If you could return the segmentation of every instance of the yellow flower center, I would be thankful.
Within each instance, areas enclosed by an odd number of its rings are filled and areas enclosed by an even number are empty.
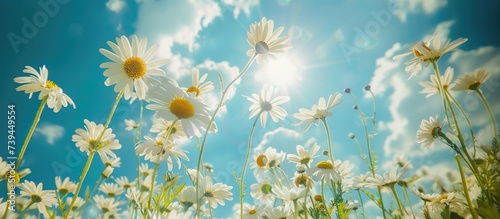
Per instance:
[[[443,194],[445,195],[442,195],[436,198],[436,202],[441,202],[443,200],[448,199],[449,195],[448,197],[448,194]]]
[[[256,162],[259,167],[264,167],[266,165],[265,158],[266,160],[266,156],[263,154],[259,155],[256,159]]]
[[[146,65],[142,58],[136,57],[129,57],[123,64],[123,68],[128,77],[134,79],[142,78],[145,75],[146,71]]]
[[[333,165],[330,163],[326,161],[320,161],[322,162],[318,162],[316,166],[317,168],[324,169],[333,169]]]
[[[197,87],[193,86],[192,86],[188,88],[187,91],[188,92],[193,92],[197,95],[195,96],[199,96],[200,91]]]
[[[423,56],[423,54],[417,50],[416,49],[412,49],[413,53],[415,57],[419,57]],[[422,41],[422,45],[427,51],[431,52],[432,50],[423,42]]]
[[[318,202],[322,202],[323,199],[321,195],[315,195],[314,198],[314,200]]]
[[[251,215],[255,214],[258,212],[254,209],[252,209],[248,211],[248,214]]]
[[[156,146],[161,147],[165,146],[164,145],[163,142],[159,141],[157,141],[156,144]]]
[[[192,117],[195,113],[195,109],[193,104],[189,101],[181,97],[182,98],[174,98],[170,103],[169,108],[172,113],[179,118],[179,119]]]
[[[50,80],[47,80],[46,83],[46,88],[50,89],[55,88],[59,87],[58,86],[57,84]]]

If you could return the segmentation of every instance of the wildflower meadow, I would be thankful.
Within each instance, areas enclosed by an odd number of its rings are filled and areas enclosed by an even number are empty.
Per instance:
[[[102,8],[121,17],[138,5],[139,15],[169,13],[190,13],[188,9],[205,11],[194,26],[183,24],[186,20],[163,20],[145,25],[142,20],[121,22],[112,37],[97,42],[98,48],[57,43],[57,48],[65,47],[72,61],[57,62],[41,57],[45,64],[19,55],[16,63],[25,63],[2,81],[13,84],[5,96],[4,145],[1,149],[0,168],[0,211],[0,218],[239,218],[243,219],[420,218],[500,218],[500,180],[499,103],[495,85],[498,79],[500,50],[489,47],[479,50],[478,37],[450,34],[450,28],[465,21],[459,20],[417,30],[419,35],[403,43],[387,42],[382,59],[364,60],[362,54],[374,52],[369,47],[356,44],[388,40],[373,33],[376,26],[380,33],[394,21],[410,26],[411,12],[402,16],[404,4],[395,9],[371,10],[371,19],[362,30],[355,26],[353,44],[347,44],[349,28],[343,26],[333,33],[327,46],[313,55],[295,56],[306,50],[315,30],[299,27],[279,13],[257,13],[255,7],[271,4],[284,10],[301,10],[310,4],[297,1],[256,2],[252,1],[207,1],[167,2],[161,10],[162,1],[110,1]],[[41,1],[39,11],[21,21],[26,23],[19,34],[11,32],[6,36],[13,51],[25,49],[41,41],[54,42],[58,40],[24,36],[55,25],[57,19],[62,19],[65,8],[77,2],[57,0]],[[304,60],[321,59],[335,48],[342,56],[326,66],[330,70],[317,74]],[[359,74],[333,68],[337,60],[355,65],[371,62],[373,67]],[[144,34],[138,28],[167,28],[179,23],[180,27],[164,38]],[[226,28],[236,28],[227,44],[239,46],[211,46]],[[473,56],[490,49],[481,65],[468,65],[467,51],[474,50]],[[211,32],[205,31],[212,19],[240,20]],[[205,47],[216,48],[204,58],[180,57],[174,48],[192,55]],[[68,29],[70,35],[89,37],[80,24],[72,23]],[[425,13],[432,13],[424,7],[450,7],[457,3],[449,1],[447,6],[422,2]],[[215,15],[205,12],[222,6],[233,9]],[[362,85],[343,78],[365,78]],[[87,65],[93,70],[82,74],[78,69]],[[239,61],[233,63],[222,61],[225,55]],[[419,123],[412,123],[406,118],[414,118]],[[54,52],[46,50],[48,58]],[[10,98],[12,93],[22,98]],[[386,76],[384,71],[397,76]]]

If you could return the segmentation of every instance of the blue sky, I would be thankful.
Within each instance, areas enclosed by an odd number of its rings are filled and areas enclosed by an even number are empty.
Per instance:
[[[461,52],[445,55],[440,62],[441,72],[448,66],[454,67],[456,77],[482,66],[493,74],[485,92],[498,117],[500,110],[500,25],[497,13],[500,9],[500,3],[493,1],[483,2],[438,0],[374,1],[357,0],[339,1],[249,0],[196,1],[148,0],[126,1],[119,0],[101,1],[52,0],[57,3],[46,11],[41,1],[2,1],[1,51],[2,93],[7,94],[0,101],[3,108],[10,104],[16,104],[16,135],[19,150],[33,120],[39,101],[15,90],[14,77],[21,76],[25,65],[37,68],[46,65],[49,71],[49,79],[54,81],[76,102],[76,109],[64,108],[57,114],[46,108],[25,156],[24,167],[29,167],[33,172],[26,179],[44,183],[44,187],[55,189],[54,176],[61,172],[76,182],[86,159],[86,155],[78,151],[71,139],[75,129],[82,128],[84,119],[104,123],[116,95],[112,88],[104,85],[105,78],[99,65],[108,60],[97,51],[101,48],[109,49],[106,43],[121,35],[147,37],[149,47],[153,43],[160,44],[159,57],[167,57],[171,61],[162,69],[182,85],[189,86],[192,68],[199,68],[201,74],[208,73],[219,93],[218,72],[222,74],[226,83],[241,69],[249,59],[244,53],[250,48],[246,41],[246,34],[251,23],[266,17],[274,20],[276,26],[284,26],[283,35],[289,35],[292,47],[280,62],[281,66],[272,65],[272,61],[260,65],[254,64],[243,78],[226,109],[216,120],[220,132],[208,137],[204,160],[213,164],[218,181],[232,185],[235,201],[238,196],[238,189],[232,176],[234,171],[240,172],[244,153],[242,149],[246,144],[252,121],[248,119],[250,102],[242,96],[258,92],[266,81],[276,87],[277,95],[289,95],[292,101],[283,105],[289,116],[278,124],[268,123],[267,128],[257,127],[253,143],[273,146],[288,153],[294,153],[296,144],[303,145],[313,137],[322,148],[327,148],[323,126],[312,127],[305,133],[293,124],[299,122],[291,116],[301,108],[309,108],[321,98],[350,87],[357,96],[364,112],[371,115],[372,103],[361,89],[369,83],[377,97],[378,134],[372,142],[383,170],[389,168],[395,155],[407,155],[417,169],[423,165],[454,169],[453,153],[443,145],[439,145],[429,152],[422,152],[415,140],[420,121],[441,112],[441,103],[438,97],[425,99],[418,81],[429,80],[430,68],[409,81],[402,61],[393,61],[392,56],[405,52],[410,45],[439,30],[439,37],[454,39],[465,36],[470,41],[460,46]],[[336,159],[353,161],[356,173],[366,172],[356,146],[346,135],[351,131],[362,139],[362,127],[350,97],[344,94],[342,104],[333,110],[333,115],[329,120]],[[123,147],[117,154],[122,158],[122,168],[116,169],[114,175],[134,176],[135,159],[131,134],[125,130],[124,119],[138,119],[139,105],[122,100],[110,125]],[[486,112],[479,102],[459,94],[458,99],[469,101],[465,107],[477,123],[478,133],[482,142],[489,142],[488,130],[478,130],[487,125]],[[91,186],[102,170],[102,163],[96,158],[86,181]],[[193,140],[182,147],[189,152],[190,162],[186,162],[187,167],[195,167],[197,154]],[[227,217],[234,202],[229,202],[226,206],[216,211],[216,216]],[[145,131],[152,125],[152,112],[145,110]],[[33,33],[25,27],[27,22],[37,24]],[[0,124],[6,124],[6,117],[1,117]],[[248,176],[247,186],[255,180]],[[14,35],[23,40],[12,42]],[[63,165],[64,169],[57,171],[54,167]],[[0,154],[4,157],[7,150],[2,148]]]

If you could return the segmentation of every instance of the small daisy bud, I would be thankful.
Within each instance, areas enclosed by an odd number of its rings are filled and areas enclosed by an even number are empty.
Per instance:
[[[351,132],[351,133],[348,134],[348,135],[350,139],[354,139],[355,138],[355,134]]]
[[[370,85],[366,85],[364,88],[365,91],[370,91],[371,90],[371,86]]]
[[[109,166],[107,166],[105,170],[102,172],[101,176],[104,178],[108,178],[112,173],[114,169],[115,168],[113,168]]]
[[[322,202],[323,199],[321,195],[315,195],[314,198],[315,201]]]
[[[354,111],[355,110],[358,110],[358,106],[354,105],[356,106],[353,106]]]
[[[303,165],[301,165],[297,168],[297,172],[300,173],[304,173],[306,169],[307,168]]]
[[[329,152],[325,150],[323,151],[323,155],[328,156]]]
[[[349,94],[351,91],[351,89],[350,88],[346,88],[344,91],[344,92]]]

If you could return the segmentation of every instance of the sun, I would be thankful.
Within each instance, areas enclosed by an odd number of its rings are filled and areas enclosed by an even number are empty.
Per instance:
[[[281,87],[285,87],[294,85],[297,82],[301,80],[299,73],[301,69],[301,64],[299,60],[294,57],[284,55],[286,56],[281,56],[275,59],[268,59],[263,65],[259,71],[255,74],[255,78],[257,82],[261,83],[265,83],[276,86]]]

